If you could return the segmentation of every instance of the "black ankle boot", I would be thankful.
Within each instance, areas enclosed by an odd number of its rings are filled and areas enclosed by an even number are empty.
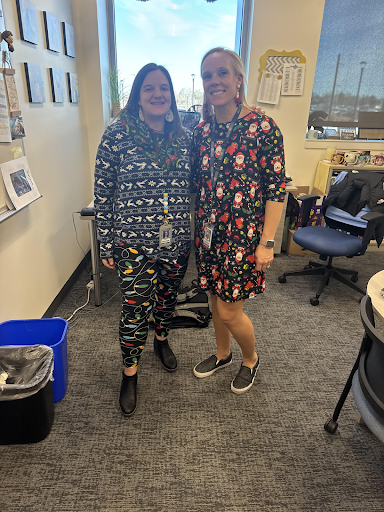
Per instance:
[[[126,376],[123,370],[123,377],[121,386],[119,402],[121,410],[124,416],[129,416],[133,414],[136,408],[137,398],[137,373],[132,376]]]
[[[156,355],[160,360],[163,366],[167,371],[172,372],[177,369],[177,361],[175,356],[173,352],[168,343],[167,339],[163,341],[158,340],[155,335],[154,342],[154,351]]]

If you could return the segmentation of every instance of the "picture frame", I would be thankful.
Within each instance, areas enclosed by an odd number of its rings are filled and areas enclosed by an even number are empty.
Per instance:
[[[51,84],[51,88],[52,92],[53,102],[58,103],[63,103],[65,100],[65,82],[64,71],[57,69],[53,68],[49,68]]]
[[[26,78],[28,94],[30,103],[44,103],[46,100],[45,95],[44,84],[40,65],[28,63],[24,63]]]
[[[62,22],[62,23],[64,42],[65,55],[74,58],[76,57],[75,46],[75,40],[74,27],[65,22]]]
[[[38,34],[36,12],[34,3],[29,0],[16,0],[19,24],[21,39],[30,43],[37,45],[39,41],[38,38]]]
[[[78,75],[74,73],[67,73],[68,86],[69,94],[69,99],[71,103],[78,103],[79,101],[79,92],[78,79]]]
[[[58,18],[51,14],[46,11],[43,11],[46,41],[47,49],[54,52],[58,53],[62,52],[61,51],[60,30]]]

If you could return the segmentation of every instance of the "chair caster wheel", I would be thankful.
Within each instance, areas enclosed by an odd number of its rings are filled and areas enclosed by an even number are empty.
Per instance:
[[[351,277],[351,281],[355,283],[358,281],[358,275],[355,275]]]
[[[335,433],[338,427],[338,422],[336,422],[332,419],[329,419],[324,425],[324,429],[329,433],[332,435]]]
[[[315,298],[311,298],[310,301],[311,305],[316,306],[320,305],[319,304],[319,300],[318,299],[314,297]]]
[[[283,275],[279,276],[278,279],[279,283],[286,283],[286,277]]]

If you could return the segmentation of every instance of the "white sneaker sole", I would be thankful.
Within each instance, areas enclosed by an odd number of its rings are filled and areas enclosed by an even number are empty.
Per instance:
[[[203,378],[211,376],[214,373],[218,370],[226,367],[232,364],[232,359],[231,361],[223,365],[219,366],[208,372],[202,373],[197,372],[196,369],[197,365],[193,368],[193,372],[196,377],[199,378]]]
[[[258,371],[260,367],[260,363],[259,366],[257,370],[256,371],[251,383],[246,387],[241,389],[235,388],[233,385],[233,380],[231,383],[231,390],[236,394],[242,394],[249,390],[253,385],[255,379],[257,375]]]

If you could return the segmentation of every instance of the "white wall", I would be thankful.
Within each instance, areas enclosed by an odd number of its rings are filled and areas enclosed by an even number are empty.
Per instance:
[[[305,143],[305,137],[313,85],[325,0],[272,0],[265,2],[255,0],[254,5],[253,27],[250,59],[248,89],[248,102],[257,104],[257,96],[259,85],[258,79],[259,75],[260,57],[268,50],[287,51],[300,50],[306,58],[306,71],[304,95],[296,97],[292,96],[281,96],[279,105],[261,104],[267,114],[274,118],[283,133],[286,156],[286,170],[292,176],[295,185],[313,185],[318,160],[325,158],[327,145],[335,148],[335,141],[318,144],[323,147],[308,148],[304,147],[312,144]],[[363,144],[365,149],[372,149],[367,144],[348,141],[348,149],[359,148]],[[375,143],[378,150],[384,149],[384,143]],[[347,146],[341,141],[336,144],[337,148]]]
[[[26,133],[25,144],[26,153],[34,179],[43,197],[0,224],[0,320],[41,317],[72,274],[84,256],[77,243],[72,220],[72,212],[78,212],[93,199],[93,169],[96,149],[109,115],[103,111],[100,65],[100,54],[98,41],[99,25],[96,14],[98,8],[102,9],[103,0],[34,0],[38,19],[39,44],[35,46],[20,40],[15,0],[2,0],[7,29],[13,31],[15,52],[11,55]],[[77,59],[65,57],[63,47],[61,53],[56,54],[46,49],[43,18],[43,9],[75,27]],[[78,72],[80,88],[80,105],[70,104],[67,97],[64,104],[53,104],[48,71],[49,67],[59,68],[66,72]],[[37,105],[28,103],[28,99],[23,61],[41,65],[47,103]],[[79,243],[86,253],[89,249],[89,235],[87,223],[75,215]],[[106,37],[101,44],[107,44]]]

